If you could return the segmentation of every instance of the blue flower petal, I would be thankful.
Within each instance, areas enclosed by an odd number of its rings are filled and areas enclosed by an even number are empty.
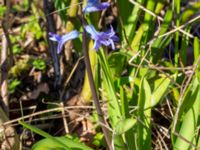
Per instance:
[[[112,37],[112,36],[116,35],[115,34],[114,30],[112,26],[110,26],[110,29],[105,32],[107,34]]]
[[[99,3],[99,1],[97,0],[88,0],[87,4],[90,5],[94,5],[95,3]]]
[[[112,35],[112,40],[116,42],[118,42],[120,40],[119,37],[118,38],[115,34],[113,37]]]
[[[111,46],[113,50],[115,50],[115,46],[113,40],[110,39],[109,41],[110,41]]]
[[[50,38],[49,39],[53,41],[57,41],[61,40],[61,36],[58,35],[51,32],[49,34]]]
[[[79,33],[78,31],[74,30],[75,31],[71,31],[70,33],[60,36],[58,35],[53,33],[49,33],[50,37],[51,35],[50,40],[55,41],[59,42],[58,43],[57,52],[59,54],[61,52],[62,48],[65,43],[66,42],[70,40],[74,39],[78,37]]]
[[[98,41],[94,41],[94,44],[93,49],[99,50],[99,49],[101,45]]]
[[[115,48],[114,42],[116,41],[119,41],[119,39],[115,34],[114,30],[113,29],[111,25],[111,29],[105,32],[97,32],[94,27],[95,26],[89,25],[88,25],[84,27],[86,31],[87,32],[92,36],[90,37],[94,40],[94,44],[93,49],[94,47],[97,51],[101,45],[107,46],[111,46],[114,51]]]
[[[88,0],[88,2],[84,9],[83,8],[83,13],[87,13],[99,11],[103,10],[109,7],[110,5],[110,3],[109,2],[105,2],[101,3],[97,0],[93,0],[92,2],[92,0]]]
[[[104,2],[100,3],[97,7],[100,9],[98,10],[102,10],[107,8],[111,5],[110,4],[109,2]]]
[[[88,25],[84,27],[87,33],[88,31],[89,35],[90,33],[92,37],[94,40],[96,38],[98,33],[95,29],[94,26],[90,25]]]
[[[62,41],[58,43],[57,49],[57,53],[58,55],[61,51],[63,46],[66,41]]]
[[[79,33],[78,31],[74,30],[72,31],[67,34],[63,35],[61,39],[62,41],[66,41],[74,39],[78,37]]]
[[[102,44],[106,46],[109,46],[110,44],[110,40],[106,40],[108,41],[101,41]]]

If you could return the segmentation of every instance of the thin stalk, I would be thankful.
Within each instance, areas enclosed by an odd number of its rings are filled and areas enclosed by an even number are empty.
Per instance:
[[[2,21],[2,27],[4,34],[4,36],[2,38],[2,48],[0,56],[1,58],[0,62],[1,76],[0,82],[1,86],[0,90],[2,99],[3,107],[4,110],[8,117],[9,115],[9,101],[8,84],[8,71],[11,64],[12,66],[12,48],[10,38],[8,32],[10,26],[9,19],[9,15],[11,7],[11,2],[12,1],[8,0],[5,2],[6,6],[6,10],[4,19]],[[10,53],[10,57],[9,55]]]
[[[179,32],[178,30],[175,34],[175,54],[174,59],[175,63],[175,67],[178,67],[179,59],[179,41],[180,43],[179,38]],[[179,27],[180,25],[180,18],[179,20],[180,16],[179,18],[180,14],[180,0],[176,0],[175,2],[174,0],[175,6],[176,12],[175,10],[176,14],[176,26]],[[178,74],[178,71],[175,73]]]
[[[55,89],[61,85],[61,80],[60,65],[58,55],[56,51],[55,50],[57,47],[56,43],[50,40],[49,39],[49,35],[48,33],[50,32],[54,32],[55,34],[56,30],[56,27],[55,22],[52,15],[50,15],[52,11],[53,11],[51,5],[52,7],[53,3],[48,1],[49,0],[43,0],[43,7],[44,13],[46,17],[46,23],[47,31],[47,36],[46,34],[47,38],[48,46],[48,51],[51,57],[53,63],[54,73],[55,78],[54,85]]]
[[[104,134],[107,144],[110,150],[112,150],[111,142],[111,138],[109,132],[109,130],[105,127],[106,123],[106,122],[103,116],[103,112],[102,112],[101,108],[97,94],[95,86],[92,72],[91,65],[90,61],[89,56],[87,45],[86,36],[86,32],[84,28],[83,27],[83,32],[82,36],[83,42],[84,61],[85,61],[86,69],[89,81],[90,87],[92,94],[95,107],[98,115],[98,120],[99,118],[100,125]],[[83,15],[82,17],[82,24],[84,27],[84,23],[85,21]]]
[[[52,10],[51,11],[51,6],[53,3],[47,1],[49,0],[43,0],[43,4],[44,12],[46,17],[47,23],[47,41],[49,46],[48,50],[51,56],[54,63],[53,64],[55,76],[55,79],[54,84],[55,88],[59,87],[61,84],[61,79],[62,81],[61,74],[61,69],[59,61],[59,59],[58,55],[55,50],[56,48],[56,44],[53,42],[49,40],[49,36],[48,33],[51,32],[56,32],[56,26],[54,22],[53,16],[51,15],[49,15]],[[69,131],[66,117],[63,116],[65,116],[64,105],[63,101],[61,99],[62,97],[60,99],[60,106],[63,108],[61,112],[63,117],[63,122],[66,134],[70,132]],[[60,95],[62,96],[62,94]]]

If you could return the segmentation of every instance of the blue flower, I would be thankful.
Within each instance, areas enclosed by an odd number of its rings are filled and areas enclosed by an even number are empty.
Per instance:
[[[74,30],[69,33],[61,36],[50,32],[49,34],[50,36],[49,40],[50,38],[50,40],[58,42],[57,53],[59,54],[61,52],[62,48],[65,43],[66,42],[73,39],[77,38],[79,36],[79,32],[75,30]]]
[[[110,6],[110,3],[108,2],[103,2],[101,3],[97,0],[88,0],[87,5],[84,7],[83,12],[83,13],[87,13],[92,12],[103,10]]]
[[[105,32],[97,32],[94,27],[95,26],[90,25],[86,25],[88,26],[85,26],[85,30],[90,34],[92,39],[94,39],[94,46],[93,48],[97,50],[99,50],[99,47],[102,45],[109,46],[110,44],[113,50],[115,49],[115,44],[113,43],[119,41],[119,39],[115,34],[114,30],[113,29],[111,25],[111,29]]]

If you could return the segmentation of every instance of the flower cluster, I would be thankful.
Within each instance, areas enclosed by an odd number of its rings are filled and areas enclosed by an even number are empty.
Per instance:
[[[84,27],[85,31],[90,34],[92,39],[94,40],[94,44],[93,48],[97,50],[99,50],[100,46],[102,45],[107,46],[111,46],[114,51],[115,47],[115,44],[113,43],[119,41],[119,38],[116,36],[112,26],[110,30],[104,32],[100,32],[96,31],[93,25],[87,25],[85,26]],[[76,38],[79,36],[79,32],[76,30],[74,30],[69,33],[61,36],[53,33],[49,33],[50,37],[50,40],[58,42],[57,52],[58,54],[60,53],[65,42]],[[110,6],[110,3],[108,2],[99,2],[99,0],[88,0],[87,5],[83,8],[83,12],[84,14],[92,12],[104,10]]]
[[[94,44],[94,49],[98,50],[101,45],[103,45],[107,46],[111,45],[111,46],[114,51],[115,47],[114,42],[120,41],[119,40],[119,39],[115,34],[114,30],[113,29],[111,25],[111,29],[105,32],[97,32],[94,27],[95,26],[90,25],[86,25],[88,26],[85,26],[85,30],[90,34],[92,39],[95,41]]]
[[[83,8],[83,13],[87,13],[92,12],[103,10],[110,6],[110,3],[109,2],[105,2],[101,3],[97,0],[88,0],[88,2],[84,9]]]

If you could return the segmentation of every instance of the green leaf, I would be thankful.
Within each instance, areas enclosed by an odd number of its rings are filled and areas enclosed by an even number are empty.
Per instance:
[[[144,19],[142,23],[138,29],[137,32],[134,37],[131,43],[132,48],[136,51],[138,51],[140,47],[140,46],[144,44],[145,46],[149,40],[149,39],[152,35],[154,30],[155,22],[152,15],[147,12],[144,12]],[[147,9],[153,12],[154,12],[156,3],[155,0],[148,0],[146,6]]]
[[[56,142],[51,140],[51,139],[46,138],[46,139],[41,140],[33,145],[31,149],[34,150],[65,150],[67,149]],[[59,140],[58,138],[57,140]]]
[[[194,65],[196,65],[196,63],[197,63],[200,56],[200,46],[199,39],[200,38],[196,37],[194,39],[194,45],[193,43],[194,47]],[[196,76],[197,76],[199,81],[200,81],[200,65],[198,65],[196,71],[195,70]]]
[[[171,9],[169,9],[165,14],[164,20],[163,21],[160,27],[159,34],[160,35],[161,35],[167,32],[167,31],[169,27],[173,17],[173,13]],[[160,43],[162,39],[163,38],[159,38],[155,40],[152,45],[153,48],[159,48]]]
[[[24,0],[20,2],[12,6],[12,7],[16,12],[21,11],[22,12],[23,11],[27,11],[29,7],[29,1],[28,0]]]
[[[17,87],[17,86],[21,84],[21,80],[20,82],[18,79],[15,79],[11,80],[11,81],[8,86],[9,91],[11,94],[14,93]]]
[[[108,60],[109,66],[113,76],[117,76],[117,77],[121,75],[121,74],[124,69],[126,57],[122,52],[114,52],[116,53],[112,53],[108,58]]]
[[[116,91],[114,87],[113,77],[112,79],[110,68],[108,64],[107,59],[105,55],[103,50],[101,48],[100,51],[98,53],[98,59],[103,72],[103,79],[102,77],[103,82],[105,85],[105,89],[108,99],[108,109],[109,119],[112,127],[114,128],[117,124],[118,122],[121,118],[122,117],[118,99],[116,95]],[[122,137],[117,135],[113,138],[114,142],[115,150],[121,150],[125,149],[125,145]]]
[[[5,14],[6,8],[5,6],[0,6],[0,17],[3,17],[4,12]]]
[[[197,3],[192,4],[190,7],[185,10],[184,11],[181,16],[181,22],[184,23],[190,19],[191,19],[191,17],[197,13],[199,11],[200,7],[200,2],[195,2]]]
[[[55,146],[59,145],[64,148],[69,149],[69,148],[66,144],[61,142],[52,136],[45,132],[31,125],[25,123],[21,121],[19,121],[19,125],[20,124],[26,128],[29,129],[34,132],[46,138],[47,138],[53,142],[56,142],[58,144]]]
[[[46,64],[44,60],[42,59],[38,59],[34,60],[32,64],[36,69],[41,70],[45,70],[46,68]]]
[[[190,86],[191,90],[194,91],[192,95],[189,96],[191,97],[186,96],[184,100],[185,101],[190,101],[193,103],[191,104],[183,107],[187,107],[186,111],[179,117],[182,118],[182,123],[181,123],[179,131],[176,131],[180,136],[177,137],[174,147],[174,149],[178,149],[185,150],[191,149],[191,145],[190,142],[193,143],[193,145],[197,145],[197,139],[195,139],[197,133],[196,132],[197,129],[199,124],[198,123],[199,116],[200,112],[199,110],[200,106],[200,99],[199,101],[200,95],[200,88],[198,80],[195,77],[195,80],[191,83],[195,85],[194,86]],[[183,103],[184,106],[187,103]],[[187,142],[188,140],[189,142]],[[184,140],[185,139],[187,140]]]
[[[101,145],[106,145],[104,138],[104,135],[101,133],[97,133],[94,137],[92,144],[93,144],[98,147],[103,146]]]
[[[120,119],[121,117],[121,113],[118,100],[116,96],[116,92],[114,86],[113,77],[112,79],[110,68],[108,64],[107,59],[105,55],[103,50],[101,49],[98,54],[98,59],[102,68],[103,72],[103,80],[105,84],[106,88],[105,90],[107,91],[108,97],[108,104],[109,102],[108,110],[109,116],[111,123],[111,124],[114,128],[115,126]]]
[[[33,150],[42,150],[43,147],[47,148],[49,147],[50,149],[51,150],[51,148],[53,149],[60,148],[58,149],[68,150],[73,149],[88,150],[92,150],[92,149],[79,142],[77,142],[69,138],[65,137],[54,137],[43,131],[31,125],[25,123],[21,121],[19,121],[19,124],[23,125],[25,128],[29,129],[34,132],[46,138],[47,139],[43,139],[45,140],[41,142],[38,142],[39,144],[36,143],[36,146],[34,146],[35,149]],[[45,146],[48,144],[49,146]],[[38,149],[35,148],[39,147],[38,148]]]
[[[153,55],[152,55],[154,60],[153,61],[153,62],[157,62],[160,58],[162,55],[164,48],[162,47],[164,47],[168,44],[171,39],[170,38],[168,42],[168,38],[158,38],[153,42],[152,47]],[[173,16],[173,12],[170,8],[165,14],[165,16],[160,28],[159,33],[159,35],[162,35],[167,32],[168,29],[171,23]],[[167,43],[165,46],[164,43],[167,42]]]
[[[53,3],[54,1],[54,5],[56,9],[57,10],[60,17],[61,17],[62,21],[66,22],[67,15],[67,11],[66,7],[69,6],[69,0],[54,0]]]
[[[154,87],[151,98],[151,107],[152,107],[159,103],[161,99],[162,99],[164,95],[167,91],[171,81],[170,80],[169,78],[162,78],[155,80]]]
[[[195,37],[194,40],[194,61],[195,63],[198,59],[200,55],[200,48],[199,41],[198,37]]]
[[[151,90],[149,84],[145,78],[143,78],[143,80],[141,82],[139,94],[138,109],[138,118],[139,118],[137,131],[138,137],[138,147],[141,149],[150,150],[151,148],[151,126],[150,122],[151,114],[151,108],[150,110],[151,104]]]
[[[121,111],[124,118],[127,118],[122,120],[117,124],[117,126],[115,130],[116,134],[120,134],[124,133],[125,141],[130,149],[135,149],[136,145],[135,147],[135,142],[132,141],[135,141],[135,137],[133,133],[133,130],[129,130],[132,128],[132,124],[134,124],[134,120],[131,118],[129,117],[131,117],[129,111],[129,104],[127,96],[127,94],[123,88],[121,86],[120,89],[120,93],[121,107]],[[135,122],[136,124],[136,119]]]
[[[131,118],[126,118],[128,119],[124,119],[118,122],[118,124],[116,126],[115,131],[114,129],[115,133],[116,134],[120,134],[118,135],[123,134],[135,126],[137,121],[135,120],[137,119]]]
[[[12,48],[13,55],[14,54],[19,54],[23,51],[22,50],[18,44],[14,44]]]
[[[118,0],[120,1],[117,1],[119,8],[119,14],[122,19],[123,22],[123,26],[121,28],[121,32],[124,33],[122,38],[124,42],[125,40],[126,42],[126,37],[128,40],[128,42],[131,42],[133,37],[136,33],[136,29],[138,20],[139,20],[139,16],[140,16],[142,11],[141,10],[139,7],[134,5],[129,2],[131,1]],[[141,5],[144,4],[145,0],[137,0],[137,2],[141,4]],[[124,6],[126,6],[126,9],[124,9]],[[125,34],[124,32],[125,30]]]
[[[52,141],[51,139],[47,138],[46,138],[42,140],[41,140],[33,145],[32,150],[65,150],[69,149],[76,150],[74,149],[81,150],[92,150],[92,149],[86,146],[81,143],[68,138],[63,136],[64,137],[55,137],[53,138],[62,143],[66,143],[67,144],[69,148],[63,147],[56,142],[57,141]]]
[[[183,36],[182,34],[181,41],[181,47],[180,50],[181,48],[180,54],[181,59],[180,57],[180,59],[185,67],[186,63],[187,65],[187,54],[190,38],[189,36],[184,34]],[[185,28],[185,32],[186,32],[190,33],[191,25],[189,25]]]

